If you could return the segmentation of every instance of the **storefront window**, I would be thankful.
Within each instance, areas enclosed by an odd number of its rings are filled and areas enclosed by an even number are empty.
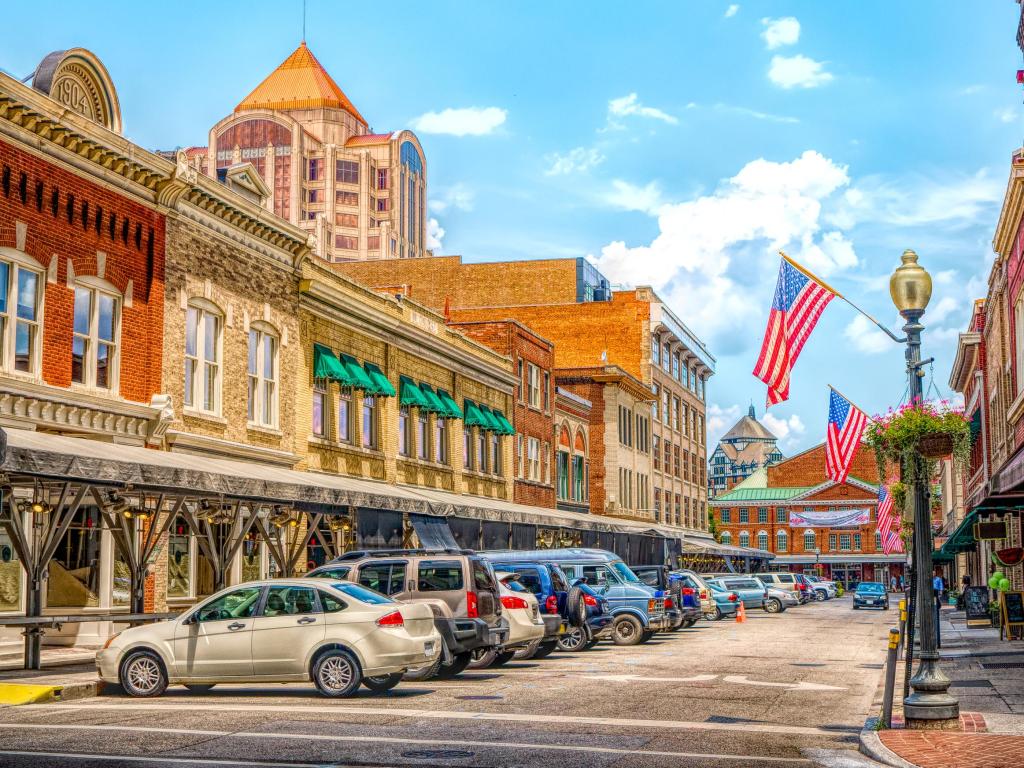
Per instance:
[[[7,611],[18,611],[21,607],[21,596],[23,569],[10,538],[4,531],[0,529],[0,612]]]
[[[47,606],[52,607],[97,607],[99,603],[100,542],[101,517],[98,508],[82,506],[75,515],[69,528],[60,541],[49,565],[47,584]]]
[[[376,402],[375,398],[363,396],[363,408],[362,437],[363,447],[377,449],[377,415]]]
[[[184,519],[179,516],[170,527],[168,541],[168,561],[167,598],[182,597],[190,596],[191,576],[190,541],[189,529]]]

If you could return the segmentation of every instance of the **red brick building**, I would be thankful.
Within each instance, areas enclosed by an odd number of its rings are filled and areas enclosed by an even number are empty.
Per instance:
[[[555,396],[553,376],[554,345],[517,321],[505,319],[461,321],[459,313],[451,312],[449,326],[497,352],[510,358],[517,381],[514,397],[513,425],[516,430],[514,456],[514,502],[550,508],[556,507],[554,453],[553,449]]]
[[[873,455],[863,447],[855,457],[848,480],[838,485],[825,476],[825,448],[821,444],[774,465],[756,472],[732,490],[717,497],[710,502],[721,543],[759,548],[775,553],[772,568],[820,574],[847,584],[871,580],[887,582],[891,576],[902,576],[906,555],[884,555],[876,531],[878,474]]]

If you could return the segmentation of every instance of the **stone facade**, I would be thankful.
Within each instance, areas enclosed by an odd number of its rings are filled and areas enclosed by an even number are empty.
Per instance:
[[[554,426],[554,382],[552,374],[554,347],[551,342],[539,336],[520,323],[510,320],[482,320],[459,323],[457,311],[450,314],[449,326],[511,360],[512,370],[517,378],[513,424],[516,430],[514,457],[515,479],[514,500],[518,503],[551,508],[555,507],[556,464],[553,444]],[[536,451],[536,464],[530,462],[531,450]]]
[[[176,415],[167,436],[170,449],[254,459],[291,466],[297,462],[294,404],[290,396],[296,386],[295,378],[299,363],[298,278],[291,260],[281,256],[278,261],[223,238],[212,237],[192,222],[176,218],[169,223],[164,346],[164,390],[170,397]],[[185,405],[186,323],[191,309],[197,307],[218,317],[219,403],[206,410],[200,400],[201,381],[197,381],[192,405]],[[276,390],[272,402],[273,415],[265,424],[249,417],[248,404],[249,342],[252,329],[260,329],[273,339],[277,357],[275,364]]]

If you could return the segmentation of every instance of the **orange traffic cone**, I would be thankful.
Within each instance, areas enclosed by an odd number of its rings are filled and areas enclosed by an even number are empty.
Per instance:
[[[743,623],[746,621],[745,608],[743,601],[739,601],[737,606],[736,621],[738,623]]]

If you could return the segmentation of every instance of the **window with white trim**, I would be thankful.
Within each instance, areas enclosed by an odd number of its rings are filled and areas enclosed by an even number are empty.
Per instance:
[[[277,405],[278,387],[278,339],[268,326],[254,324],[249,330],[248,353],[248,419],[250,423],[273,428],[277,425],[278,411]]]
[[[766,530],[759,531],[757,536],[758,544],[758,548],[767,551],[769,548],[769,538]]]
[[[531,363],[527,363],[528,375],[528,402],[531,407],[540,408],[540,387],[539,368]]]
[[[527,440],[527,479],[534,482],[540,482],[540,441],[534,437],[529,437]]]
[[[776,552],[783,553],[788,550],[788,536],[787,532],[783,530],[779,530],[776,535]]]
[[[746,531],[741,531],[739,534],[739,546],[745,547],[749,547],[749,533]]]
[[[17,371],[38,375],[40,371],[41,317],[42,291],[41,266],[39,271],[32,269],[16,260],[0,259],[0,370]]]
[[[112,292],[90,284],[77,284],[74,288],[73,334],[72,349],[72,381],[87,386],[105,389],[116,389],[117,381],[118,346],[120,298]]]
[[[219,414],[221,405],[221,355],[222,315],[214,305],[204,300],[196,299],[190,301],[187,309],[185,338],[184,407],[212,414]]]

